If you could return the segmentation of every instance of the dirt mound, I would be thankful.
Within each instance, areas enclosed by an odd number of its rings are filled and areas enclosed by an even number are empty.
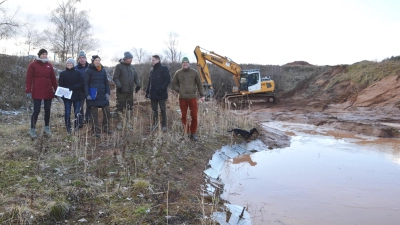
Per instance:
[[[282,65],[285,66],[314,66],[314,65],[307,63],[309,62],[303,61],[296,61]]]

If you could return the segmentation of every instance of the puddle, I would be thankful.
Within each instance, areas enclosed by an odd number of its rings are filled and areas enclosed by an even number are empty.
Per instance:
[[[365,225],[374,224],[399,224],[400,217],[400,140],[394,139],[378,139],[340,133],[307,125],[273,122],[264,125],[281,130],[292,136],[291,146],[286,148],[269,150],[259,142],[252,142],[243,146],[224,146],[213,158],[210,162],[211,167],[204,172],[212,178],[223,183],[223,191],[221,197],[229,202],[228,206],[235,206],[237,212],[246,207],[246,223],[237,217],[230,224],[283,224],[290,225],[305,224],[309,225],[350,224],[361,224]],[[254,153],[248,151],[259,148],[266,150]],[[221,217],[217,213],[214,218]]]

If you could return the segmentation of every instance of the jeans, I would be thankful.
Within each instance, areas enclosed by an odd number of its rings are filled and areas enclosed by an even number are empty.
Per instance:
[[[33,99],[33,103],[34,107],[33,108],[33,112],[31,116],[31,128],[36,128],[36,125],[41,108],[42,99]],[[51,105],[52,99],[45,99],[43,100],[44,104],[44,116],[45,126],[49,126],[50,117],[51,109]]]
[[[158,106],[160,106],[161,114],[162,119],[161,122],[162,127],[166,127],[167,125],[166,107],[166,100],[151,100],[152,114],[153,121],[153,125],[157,125],[158,123]]]
[[[70,122],[71,107],[73,104],[75,120],[74,121],[74,129],[76,129],[79,125],[81,115],[80,112],[80,108],[81,100],[72,100],[63,98],[65,110],[65,124],[67,131],[70,131],[71,129],[71,120]]]
[[[193,99],[179,99],[179,103],[181,111],[181,118],[184,129],[185,132],[188,133],[192,134],[196,134],[198,123],[197,117],[198,111],[197,99],[195,98],[191,98]],[[188,108],[190,110],[191,122],[190,126],[187,122],[187,114]]]
[[[90,117],[90,109],[87,105],[86,103],[86,110],[84,110],[84,105],[86,96],[83,95],[82,99],[80,103],[80,115],[81,115],[79,119],[79,122],[82,126],[84,118],[86,122],[88,122]]]

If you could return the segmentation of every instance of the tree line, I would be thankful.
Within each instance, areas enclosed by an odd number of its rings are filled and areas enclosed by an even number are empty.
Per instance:
[[[94,38],[93,28],[89,20],[89,12],[86,10],[79,10],[78,7],[80,0],[64,0],[56,4],[56,8],[51,11],[49,15],[50,20],[50,24],[43,32],[36,29],[32,20],[22,21],[16,19],[20,9],[11,12],[7,9],[6,4],[7,0],[0,0],[0,40],[4,40],[18,37],[21,41],[16,44],[29,56],[34,49],[45,48],[55,53],[55,57],[64,63],[70,57],[75,58],[78,52],[82,50],[89,52],[94,51],[100,47],[99,40]],[[160,56],[164,62],[178,62],[182,56],[182,52],[178,49],[179,41],[179,34],[173,32],[169,32],[166,40],[164,43],[166,47],[163,51],[164,56]],[[134,57],[134,61],[139,64],[146,61],[151,57],[149,53],[142,48],[137,48],[133,47],[131,50]],[[117,62],[119,59],[112,59]]]

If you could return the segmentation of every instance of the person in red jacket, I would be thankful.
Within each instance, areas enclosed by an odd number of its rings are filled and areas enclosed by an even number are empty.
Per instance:
[[[45,124],[44,133],[49,136],[51,135],[49,123],[50,123],[50,119],[51,103],[55,95],[55,92],[58,86],[53,66],[49,63],[49,59],[47,57],[47,50],[41,48],[38,53],[38,57],[34,61],[29,64],[26,77],[26,93],[28,98],[33,99],[34,110],[31,117],[30,134],[31,138],[37,138],[36,129],[36,124],[41,107],[41,102],[44,101],[44,118]]]

